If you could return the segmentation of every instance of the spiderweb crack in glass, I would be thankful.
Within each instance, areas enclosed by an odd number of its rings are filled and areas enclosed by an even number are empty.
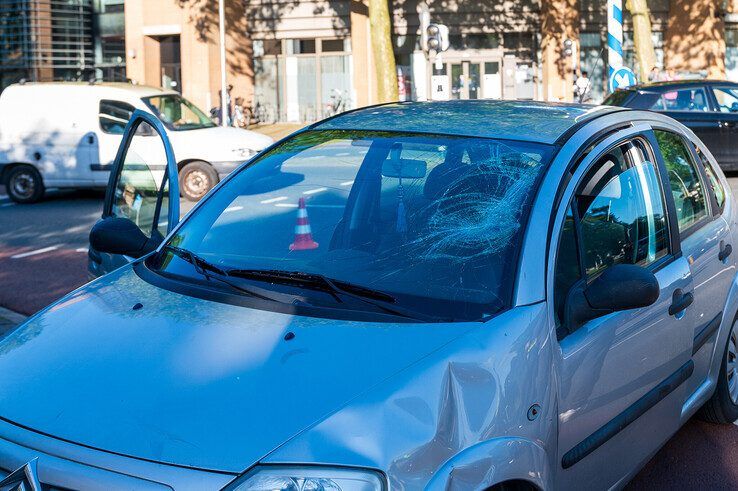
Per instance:
[[[428,233],[412,242],[423,250],[420,254],[424,259],[443,258],[451,260],[462,261],[501,252],[507,247],[520,227],[521,208],[532,189],[538,173],[538,162],[530,160],[525,165],[511,165],[500,162],[479,164],[474,166],[474,171],[454,181],[441,199],[431,207],[436,208],[430,217]],[[472,182],[481,180],[497,182],[481,191],[471,191],[453,192],[454,189],[473,186]],[[463,249],[465,254],[459,255],[459,249]]]

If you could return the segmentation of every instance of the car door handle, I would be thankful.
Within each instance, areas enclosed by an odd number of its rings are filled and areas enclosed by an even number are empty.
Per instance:
[[[694,297],[692,292],[684,292],[680,289],[676,289],[673,294],[672,303],[669,308],[669,315],[675,315],[683,311],[691,305],[694,301]]]
[[[718,256],[719,261],[724,261],[732,252],[732,248],[731,244],[724,244],[721,240],[720,250]]]

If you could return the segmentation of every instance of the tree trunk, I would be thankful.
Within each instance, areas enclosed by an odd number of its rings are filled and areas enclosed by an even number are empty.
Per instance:
[[[375,70],[377,82],[377,93],[379,102],[389,102],[398,100],[398,82],[392,42],[391,29],[388,0],[368,0],[371,40],[373,48]]]
[[[641,82],[647,82],[651,70],[656,64],[656,57],[653,44],[650,17],[647,0],[626,0],[626,6],[631,14],[632,18],[634,37],[635,53],[639,66],[639,74]]]

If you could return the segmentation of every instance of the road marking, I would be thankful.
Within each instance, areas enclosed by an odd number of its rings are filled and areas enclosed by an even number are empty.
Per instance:
[[[285,196],[280,196],[282,197],[278,197],[264,200],[259,203],[264,204],[268,204],[275,203],[281,201],[287,200],[289,198]]]
[[[313,189],[312,190],[308,190],[303,192],[304,195],[310,195],[315,194],[326,191],[329,188],[323,187],[319,188]]]
[[[54,245],[56,246],[51,246],[23,253],[18,254],[11,256],[11,259],[19,259],[35,255],[41,254],[52,251],[58,249],[61,245]]]
[[[341,186],[349,186],[353,184],[354,183],[353,179],[352,181],[348,181],[340,183]]]
[[[75,249],[75,252],[81,253],[85,253],[89,251],[88,250],[87,248],[79,248]]]
[[[14,203],[3,203],[5,204],[0,204],[0,207],[8,207],[13,206],[16,204]]]
[[[279,207],[294,208],[298,208],[298,204],[288,203],[278,203],[273,206]]]
[[[0,194],[0,200],[8,199],[9,197],[9,196],[4,194]]]
[[[245,207],[242,206],[233,206],[226,208],[224,211],[224,213],[233,212],[241,210]]]

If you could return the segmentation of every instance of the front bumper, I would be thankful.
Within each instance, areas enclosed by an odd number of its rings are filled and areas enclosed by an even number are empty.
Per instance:
[[[189,468],[138,459],[79,445],[34,432],[0,420],[0,476],[4,476],[37,457],[38,478],[44,488],[52,488],[95,490],[219,490],[235,478],[233,474]]]

